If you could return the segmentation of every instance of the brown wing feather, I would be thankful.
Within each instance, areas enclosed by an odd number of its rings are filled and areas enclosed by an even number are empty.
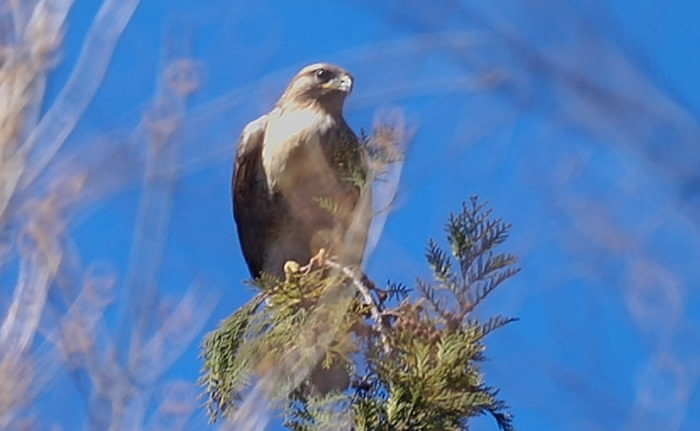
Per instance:
[[[247,125],[241,135],[235,161],[235,165],[232,180],[233,215],[237,226],[238,235],[243,254],[252,277],[258,277],[262,271],[270,238],[271,231],[274,227],[275,208],[274,199],[269,192],[263,169],[261,156],[267,121],[267,116],[263,116]]]

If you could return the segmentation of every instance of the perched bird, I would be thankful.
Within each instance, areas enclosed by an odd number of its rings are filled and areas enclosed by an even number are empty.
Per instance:
[[[347,264],[361,264],[371,219],[371,197],[367,155],[362,145],[343,117],[343,105],[353,86],[353,76],[341,67],[331,64],[319,63],[307,66],[299,71],[271,111],[248,124],[242,132],[236,156],[232,184],[233,211],[243,254],[252,277],[258,277],[262,272],[283,277],[285,264],[290,261],[306,263],[323,250]]]

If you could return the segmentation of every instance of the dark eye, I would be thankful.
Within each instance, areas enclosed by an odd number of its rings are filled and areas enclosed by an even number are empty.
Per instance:
[[[319,80],[324,82],[329,80],[333,78],[333,74],[331,71],[324,69],[319,69],[315,72],[316,76]]]

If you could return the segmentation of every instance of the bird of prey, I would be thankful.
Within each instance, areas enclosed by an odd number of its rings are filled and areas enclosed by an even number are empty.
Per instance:
[[[333,64],[317,63],[305,67],[299,71],[271,111],[248,124],[242,132],[236,156],[232,184],[233,212],[242,251],[251,275],[257,278],[263,273],[283,277],[285,264],[290,261],[306,263],[320,252],[326,251],[341,260],[344,264],[359,265],[362,261],[371,218],[371,196],[367,153],[343,116],[343,105],[353,86],[353,76],[342,68]]]

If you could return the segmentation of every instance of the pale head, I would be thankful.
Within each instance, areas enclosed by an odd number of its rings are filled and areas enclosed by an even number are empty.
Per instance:
[[[307,66],[300,70],[290,83],[277,105],[281,107],[314,107],[323,109],[334,115],[341,115],[345,99],[353,89],[353,78],[351,74],[339,66],[327,63],[316,63]]]

